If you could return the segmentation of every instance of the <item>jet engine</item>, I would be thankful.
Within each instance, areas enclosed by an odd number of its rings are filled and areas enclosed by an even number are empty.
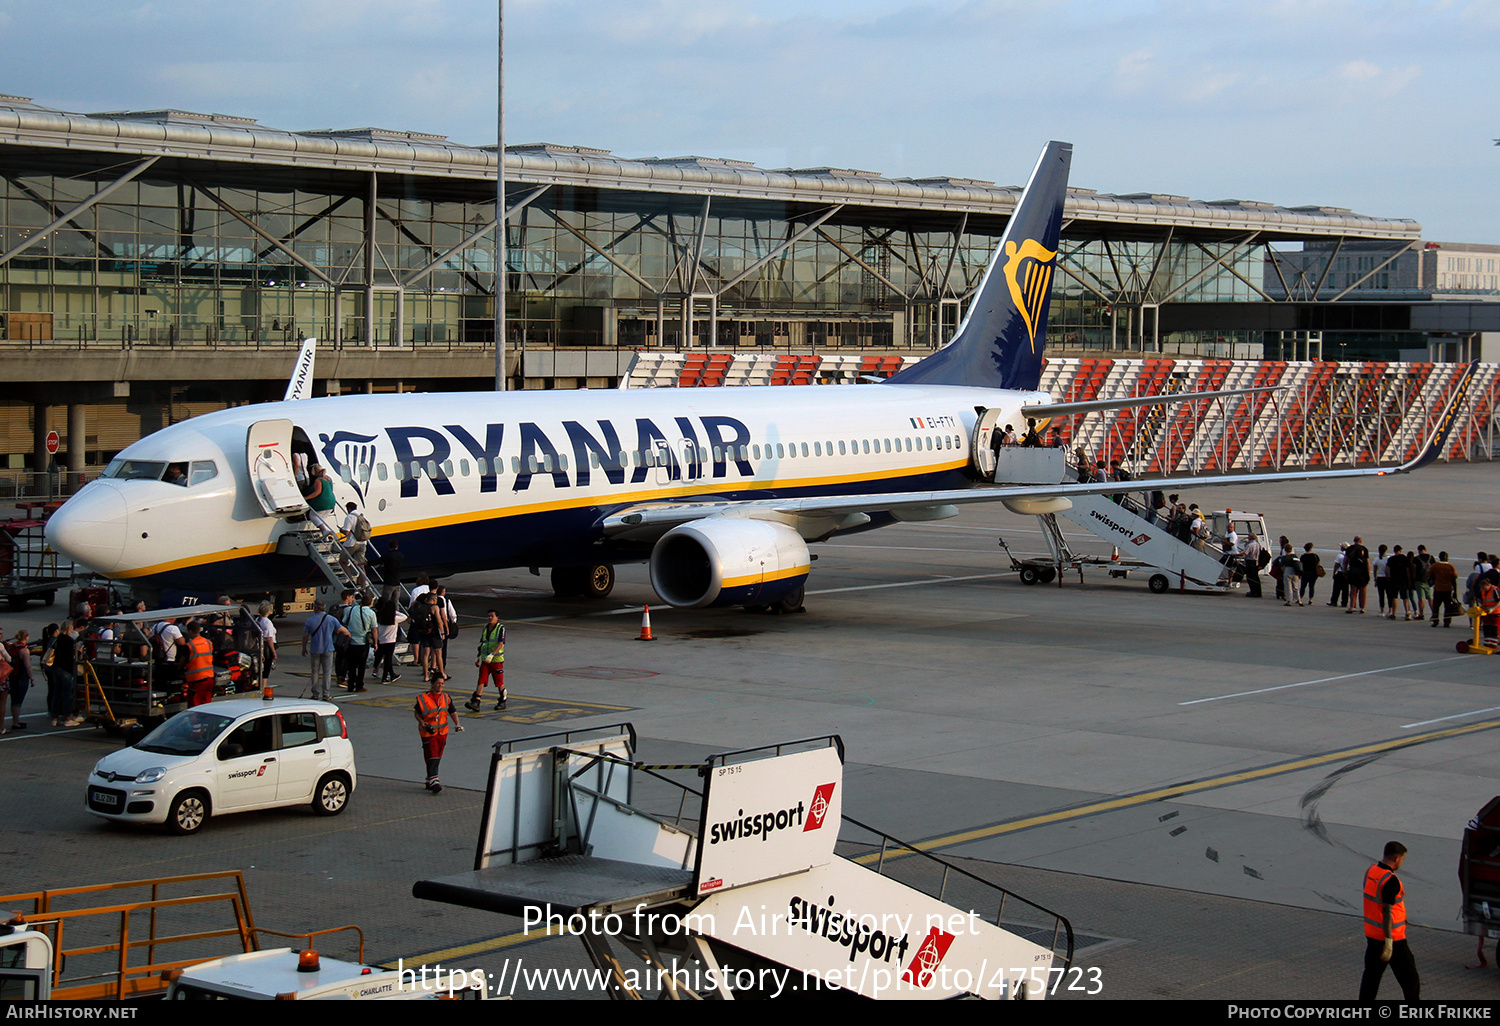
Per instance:
[[[781,603],[800,608],[803,586],[810,567],[810,556],[804,538],[784,524],[760,520],[713,517],[684,524],[663,535],[655,545],[649,563],[651,582],[657,593],[671,606],[687,608],[721,607],[734,605],[763,606]]]

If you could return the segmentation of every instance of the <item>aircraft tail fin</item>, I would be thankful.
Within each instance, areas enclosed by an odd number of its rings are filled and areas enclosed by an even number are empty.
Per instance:
[[[1047,317],[1072,154],[1072,144],[1054,141],[1046,145],[956,335],[946,347],[886,380],[891,383],[970,385],[1034,391],[1040,382]]]
[[[300,348],[283,401],[301,400],[312,397],[314,359],[315,355],[316,339],[309,338],[305,340]]]

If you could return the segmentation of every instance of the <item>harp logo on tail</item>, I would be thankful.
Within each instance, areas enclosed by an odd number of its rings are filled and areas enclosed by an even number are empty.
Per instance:
[[[1043,307],[1048,297],[1056,251],[1047,249],[1034,239],[1027,239],[1018,248],[1013,241],[1006,243],[1006,261],[1003,268],[1011,297],[1027,326],[1032,354],[1036,352],[1036,335]]]

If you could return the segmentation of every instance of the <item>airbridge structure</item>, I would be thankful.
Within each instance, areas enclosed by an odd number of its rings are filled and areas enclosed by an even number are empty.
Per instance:
[[[75,473],[100,464],[139,436],[193,414],[279,396],[300,338],[320,339],[318,393],[490,388],[494,366],[495,147],[460,144],[429,132],[375,128],[283,130],[240,116],[169,109],[75,113],[0,94],[0,357],[10,389],[0,408],[0,469],[43,469],[49,430],[62,436],[58,462]],[[912,178],[831,166],[765,169],[740,160],[698,156],[623,157],[583,146],[534,144],[506,147],[508,375],[518,387],[614,387],[638,353],[775,362],[768,381],[838,379],[823,368],[861,363],[845,380],[884,375],[951,338],[1019,195],[1019,186],[941,175],[942,154]],[[1088,390],[1101,367],[1111,386],[1161,368],[1149,359],[1132,373],[1126,354],[1172,356],[1169,377],[1199,377],[1227,361],[1340,359],[1328,385],[1335,420],[1346,392],[1378,394],[1383,424],[1412,385],[1391,383],[1405,361],[1478,358],[1500,334],[1500,296],[1491,293],[1372,296],[1368,285],[1404,254],[1424,245],[1418,223],[1339,207],[1069,189],[1046,345]],[[1375,451],[1395,428],[1358,424],[1282,454]],[[1288,285],[1274,253],[1315,253]],[[1162,435],[1165,455],[1186,435],[1179,423]],[[1319,421],[1310,392],[1303,423]]]

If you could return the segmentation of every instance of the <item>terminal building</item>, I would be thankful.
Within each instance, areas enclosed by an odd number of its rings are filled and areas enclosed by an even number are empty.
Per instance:
[[[67,468],[81,471],[163,424],[228,405],[279,398],[300,339],[317,337],[320,394],[494,387],[495,148],[456,144],[439,135],[368,128],[284,132],[243,117],[169,110],[69,113],[0,94],[0,347],[10,388],[0,412],[0,460],[13,471],[46,467],[46,435],[56,429]],[[534,144],[506,147],[508,379],[518,388],[615,387],[642,353],[779,354],[814,370],[835,357],[880,356],[879,368],[931,352],[954,332],[1019,195],[1020,185],[947,177],[892,179],[873,171],[830,167],[763,169],[744,162],[699,156],[625,158],[587,147]],[[1340,269],[1353,258],[1387,273],[1428,257],[1416,222],[1327,207],[1285,207],[1244,199],[1197,200],[1161,194],[1112,195],[1070,188],[1049,324],[1048,351],[1060,359],[1436,361],[1494,358],[1500,315],[1493,273],[1471,272],[1449,291],[1437,271],[1411,289],[1368,290]]]

